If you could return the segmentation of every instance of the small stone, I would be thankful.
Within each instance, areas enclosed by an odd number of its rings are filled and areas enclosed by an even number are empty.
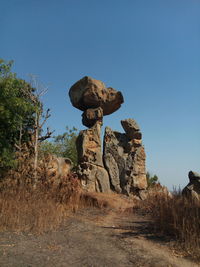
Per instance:
[[[141,135],[140,129],[138,125],[134,119],[125,119],[127,120],[123,120],[122,119],[121,124],[125,132],[129,139],[134,139],[134,138],[138,139],[142,139],[142,133]]]

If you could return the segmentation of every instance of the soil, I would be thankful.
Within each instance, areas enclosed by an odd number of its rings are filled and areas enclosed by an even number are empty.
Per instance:
[[[169,247],[170,240],[153,234],[147,217],[143,215],[116,209],[106,209],[104,210],[92,208],[85,208],[73,215],[56,231],[50,232],[40,235],[16,233],[5,232],[0,234],[0,266],[3,267],[38,267],[49,266],[60,267],[70,266],[81,267],[86,266],[90,267],[125,266],[171,267],[178,266],[183,267],[200,266],[174,253]]]

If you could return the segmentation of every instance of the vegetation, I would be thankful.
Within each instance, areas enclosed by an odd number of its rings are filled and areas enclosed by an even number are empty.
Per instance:
[[[68,216],[70,211],[75,211],[79,205],[81,193],[79,182],[75,175],[70,175],[66,177],[63,177],[58,184],[54,183],[53,184],[48,181],[47,177],[43,176],[36,190],[28,185],[17,185],[7,184],[6,188],[1,188],[0,199],[0,211],[1,215],[0,226],[0,231],[30,231],[40,233],[50,230],[56,229],[60,224]]]
[[[157,194],[152,194],[142,203],[140,203],[140,208],[150,215],[153,221],[154,230],[159,232],[166,236],[171,237],[175,240],[175,248],[185,253],[185,255],[189,255],[193,258],[200,260],[200,202],[192,199],[188,199],[182,196],[181,191],[174,191],[173,196],[171,197],[163,193]]]
[[[146,172],[148,173],[146,175],[148,188],[151,187],[156,186],[154,185],[159,184],[159,179],[157,175],[151,176],[150,172]]]
[[[34,124],[34,111],[35,109],[33,99],[37,100],[34,95],[35,89],[31,87],[28,83],[23,80],[16,77],[16,74],[11,72],[11,68],[13,63],[12,61],[6,62],[0,59],[0,169],[4,170],[14,166],[16,162],[15,163],[15,159],[14,152],[16,151],[17,147],[21,147],[21,144],[28,141],[30,138],[30,130],[33,130]]]
[[[70,158],[76,164],[77,158],[75,143],[77,135],[75,128],[71,129],[67,128],[64,134],[54,137],[52,142],[45,141],[53,134],[48,128],[46,134],[42,135],[44,124],[50,116],[50,109],[43,113],[43,104],[40,99],[40,96],[46,93],[46,89],[33,78],[29,83],[17,77],[11,70],[13,63],[12,61],[6,62],[0,59],[0,171],[1,169],[0,177],[5,179],[0,180],[0,211],[1,217],[0,230],[5,230],[34,231],[41,232],[56,228],[65,217],[70,210],[75,210],[78,206],[81,192],[79,182],[75,174],[60,177],[56,180],[57,177],[48,177],[46,169],[45,156],[48,153]]]
[[[61,135],[60,135],[53,137],[53,141],[46,141],[41,144],[40,150],[40,154],[43,155],[50,154],[54,154],[58,156],[63,157],[70,158],[75,166],[77,165],[77,155],[76,144],[77,134],[77,130],[74,126],[71,130],[67,126],[66,128],[66,132],[65,132]]]

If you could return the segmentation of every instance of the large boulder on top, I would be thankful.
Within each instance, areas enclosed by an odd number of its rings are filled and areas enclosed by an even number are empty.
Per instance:
[[[96,108],[101,107],[103,110],[103,115],[108,115],[114,112],[122,106],[120,105],[124,102],[123,98],[122,93],[110,87],[106,88],[105,84],[102,81],[91,78],[91,77],[86,76],[80,80],[73,85],[70,89],[69,91],[69,95],[72,105],[77,108],[83,111],[84,111],[91,108]]]
[[[187,197],[193,198],[194,200],[198,200],[199,202],[200,198],[200,174],[196,172],[190,171],[188,174],[189,182],[187,186],[183,189],[182,194]]]

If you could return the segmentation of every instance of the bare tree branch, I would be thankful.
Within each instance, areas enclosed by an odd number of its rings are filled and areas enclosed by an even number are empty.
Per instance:
[[[47,132],[46,135],[40,137],[37,139],[41,142],[51,137],[52,135],[55,131],[56,130],[50,131],[49,132],[49,128],[47,128]]]
[[[51,116],[50,111],[50,109],[48,108],[44,117],[44,121],[42,123],[40,127],[42,128],[46,122],[49,117]]]

